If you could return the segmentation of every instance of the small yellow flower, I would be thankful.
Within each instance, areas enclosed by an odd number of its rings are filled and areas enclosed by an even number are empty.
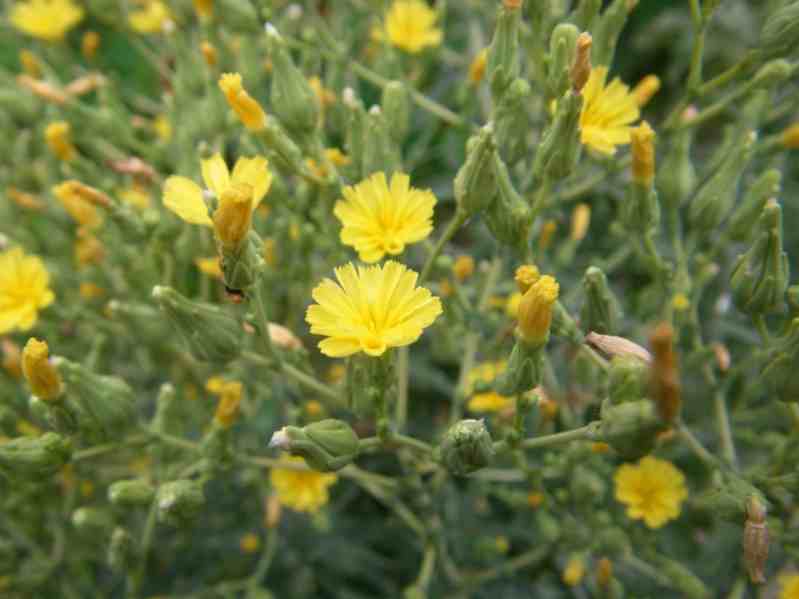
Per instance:
[[[482,80],[484,76],[487,64],[488,48],[483,48],[474,58],[470,64],[468,70],[468,80],[473,85],[478,85]]]
[[[345,365],[340,363],[336,363],[330,366],[326,374],[326,379],[330,382],[336,384],[342,381],[346,375],[347,369]]]
[[[83,19],[84,11],[82,7],[71,0],[29,0],[25,2],[19,2],[15,3],[9,14],[9,21],[17,29],[33,37],[37,37],[46,41],[61,41],[67,32]]]
[[[202,177],[209,190],[221,200],[223,194],[233,186],[244,183],[252,188],[251,211],[255,209],[269,190],[272,182],[272,175],[268,168],[268,161],[262,155],[251,158],[242,157],[238,159],[231,174],[222,156],[218,153],[208,159],[202,160]],[[165,206],[188,223],[210,226],[214,225],[203,197],[203,189],[192,180],[181,176],[171,176],[165,182],[163,194],[163,202]]]
[[[46,128],[44,134],[47,145],[50,151],[59,159],[65,161],[69,161],[74,160],[77,156],[77,150],[71,141],[71,127],[69,123],[64,121],[58,121],[49,124]]]
[[[81,43],[81,51],[83,56],[88,60],[93,60],[95,57],[101,42],[101,37],[99,33],[95,31],[88,31],[82,36]]]
[[[661,80],[655,75],[650,74],[646,76],[633,88],[632,93],[639,107],[644,107],[661,88]]]
[[[688,494],[683,473],[669,462],[650,456],[645,456],[636,465],[624,464],[617,469],[614,478],[616,499],[627,506],[627,515],[633,519],[642,519],[649,528],[660,528],[668,521],[679,516],[682,504]]]
[[[232,183],[223,190],[219,198],[218,206],[212,217],[214,230],[216,237],[224,249],[232,251],[240,247],[250,229],[253,209],[253,187],[246,183]]]
[[[437,13],[421,0],[395,0],[387,13],[385,23],[385,34],[391,44],[409,53],[418,53],[426,47],[434,47],[440,45],[442,40],[442,31],[434,26],[437,19]]]
[[[79,293],[82,298],[89,300],[97,299],[103,297],[105,294],[105,290],[101,287],[93,283],[89,282],[82,282],[79,287]]]
[[[130,12],[128,16],[128,21],[133,30],[139,33],[145,34],[160,33],[171,28],[174,24],[168,6],[159,0],[145,0],[142,7]]]
[[[539,249],[544,250],[548,248],[551,244],[555,233],[557,229],[557,222],[554,220],[548,220],[543,225],[540,232],[540,236],[538,242]]]
[[[553,306],[558,297],[559,291],[559,286],[556,280],[548,275],[544,275],[524,293],[518,309],[518,330],[523,340],[529,343],[544,343],[548,336],[551,323]]]
[[[442,312],[441,301],[425,288],[416,286],[418,274],[393,260],[380,266],[356,267],[351,263],[334,270],[339,283],[324,279],[311,293],[316,302],[307,309],[306,320],[311,326],[311,333],[328,337],[319,343],[320,352],[331,357],[343,357],[362,351],[371,356],[381,356],[388,348],[409,345],[417,340]]]
[[[354,247],[364,262],[375,262],[383,258],[386,254],[399,255],[407,245],[425,239],[432,230],[433,208],[437,199],[430,190],[422,190],[410,187],[410,177],[403,173],[394,173],[389,186],[384,172],[377,172],[354,187],[345,187],[343,191],[344,199],[336,202],[333,212],[343,225],[340,237],[342,243]]]
[[[199,271],[213,278],[222,279],[223,275],[219,258],[218,255],[206,258],[196,258],[194,262]]]
[[[608,155],[614,155],[617,146],[630,143],[631,124],[640,117],[639,106],[634,95],[630,93],[629,88],[616,77],[609,85],[605,85],[608,72],[604,65],[592,69],[587,83],[582,93],[584,101],[580,118],[581,142],[598,152]]]
[[[581,241],[587,233],[590,224],[591,212],[591,208],[589,204],[581,203],[574,207],[571,217],[571,239],[575,241]]]
[[[584,577],[586,570],[584,560],[578,556],[572,556],[569,560],[563,572],[562,577],[563,582],[568,586],[578,586]]]
[[[542,493],[533,491],[533,492],[528,493],[527,498],[526,496],[528,506],[533,509],[537,509],[539,507],[544,503],[545,497]]]
[[[61,203],[64,208],[77,223],[84,227],[94,229],[98,227],[102,224],[103,220],[102,214],[97,208],[88,198],[85,192],[86,188],[83,184],[75,180],[69,180],[53,187],[52,192]]]
[[[173,131],[171,123],[169,119],[166,115],[162,114],[155,117],[152,122],[153,129],[160,140],[165,143],[169,142],[171,140]]]
[[[0,253],[0,335],[16,330],[23,331],[31,330],[38,318],[38,312],[51,304],[56,297],[49,286],[50,277],[41,259],[33,255],[26,255],[21,248],[16,247]]]
[[[207,41],[203,41],[200,46],[201,53],[205,62],[207,66],[212,67],[216,66],[218,62],[218,52],[215,46]]]
[[[225,73],[221,75],[218,83],[220,88],[224,94],[228,103],[248,130],[257,131],[264,129],[266,122],[266,115],[258,102],[249,95],[242,85],[242,76],[238,73]]]
[[[257,534],[250,532],[242,536],[239,542],[240,549],[242,553],[250,554],[254,553],[259,549],[260,545],[260,540]]]
[[[778,577],[778,579],[780,586],[780,591],[778,599],[799,599],[799,574],[783,574]]]
[[[632,177],[635,182],[643,186],[648,187],[651,185],[654,178],[655,166],[655,156],[654,143],[655,133],[645,120],[639,126],[631,129],[632,155]]]
[[[787,149],[795,149],[799,148],[799,121],[786,128],[781,134],[780,140],[783,146]]]
[[[494,391],[488,391],[474,394],[469,400],[467,406],[469,411],[477,413],[492,413],[501,412],[512,406],[512,399],[502,395]]]
[[[240,382],[234,381],[226,381],[223,385],[219,393],[219,401],[214,416],[214,421],[224,428],[228,428],[234,424],[239,417],[240,407],[243,391],[243,386]]]
[[[511,406],[513,402],[511,398],[501,395],[494,391],[479,392],[472,394],[475,386],[479,383],[487,384],[493,382],[506,368],[506,361],[482,362],[467,374],[466,394],[471,396],[467,404],[468,411],[479,413],[500,412]]]
[[[124,202],[140,210],[145,210],[150,207],[150,194],[139,186],[132,186],[127,188],[122,189],[117,192],[117,196]]]
[[[40,211],[45,208],[45,204],[38,198],[32,194],[20,190],[13,187],[8,187],[6,190],[6,196],[12,201],[20,207],[29,210]]]
[[[455,261],[453,265],[453,274],[458,281],[462,282],[469,278],[474,273],[475,265],[474,259],[468,255],[460,255]]]
[[[30,338],[23,349],[22,356],[22,371],[33,394],[39,398],[46,401],[58,398],[62,391],[62,380],[60,375],[49,359],[49,348],[47,343],[34,338]]]
[[[103,243],[86,228],[82,227],[77,230],[78,239],[75,242],[74,251],[75,259],[78,265],[82,267],[100,263],[104,260],[106,253]]]
[[[690,308],[690,301],[688,297],[683,293],[676,293],[672,299],[672,307],[675,311],[682,312]]]
[[[323,473],[312,470],[303,471],[277,468],[273,468],[270,473],[270,482],[276,493],[279,503],[288,508],[301,512],[316,513],[328,502],[329,498],[328,488],[338,481],[337,475],[329,473]],[[304,460],[298,457],[283,457],[284,461],[303,464]]]
[[[304,409],[309,418],[317,418],[321,417],[324,413],[324,408],[320,401],[314,400],[310,400],[304,403]]]
[[[517,268],[514,275],[514,279],[520,292],[523,294],[542,277],[537,266],[532,264],[524,264]]]
[[[25,49],[21,49],[19,52],[19,61],[22,68],[25,73],[30,76],[38,79],[41,75],[41,64],[37,56],[29,50]]]
[[[212,17],[214,9],[214,4],[213,0],[193,0],[193,4],[195,12],[200,19],[208,19]]]

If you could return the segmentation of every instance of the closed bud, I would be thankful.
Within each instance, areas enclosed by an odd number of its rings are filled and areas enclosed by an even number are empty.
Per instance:
[[[251,97],[242,85],[242,76],[238,73],[224,73],[220,78],[218,83],[229,105],[248,130],[255,132],[263,130],[266,125],[267,117],[259,103]]]
[[[582,32],[576,40],[576,48],[574,56],[574,60],[570,72],[570,76],[572,87],[575,93],[581,93],[589,78],[591,70],[591,57],[592,37],[588,32]]]
[[[545,345],[548,339],[552,318],[553,305],[557,300],[559,292],[559,286],[556,280],[549,275],[545,275],[529,288],[520,301],[518,312],[518,325],[517,330],[522,341],[530,345]]]
[[[270,161],[274,162],[280,167],[296,174],[305,174],[309,173],[302,151],[279,124],[276,119],[264,117],[263,125],[255,132],[268,150],[270,155]]]
[[[502,157],[511,165],[516,163],[526,154],[530,128],[529,123],[529,111],[530,97],[532,92],[530,84],[525,79],[517,78],[507,88],[502,98],[496,106],[492,118],[494,126],[496,143]]]
[[[215,67],[218,63],[218,52],[215,46],[207,41],[203,41],[200,46],[201,51],[203,58],[205,62],[208,67]]]
[[[19,52],[18,58],[23,71],[30,77],[37,79],[41,76],[41,64],[37,56],[29,50],[25,49],[21,49]]]
[[[265,25],[267,46],[273,67],[270,100],[270,105],[281,122],[291,134],[303,139],[317,128],[320,114],[317,98],[307,79],[294,63],[283,39],[271,23]]]
[[[244,183],[233,183],[223,191],[219,200],[219,204],[212,217],[214,230],[217,239],[223,252],[237,252],[243,244],[250,229],[251,223],[253,188],[249,185]]]
[[[562,574],[562,579],[565,584],[570,587],[574,587],[580,584],[584,578],[586,569],[584,559],[577,555],[572,555],[566,565]]]
[[[629,356],[623,357],[619,356],[611,359],[608,375],[608,396],[611,403],[615,405],[641,400],[648,395],[649,373],[649,366],[637,357]]]
[[[639,126],[631,129],[632,169],[632,178],[635,183],[647,188],[651,188],[654,177],[655,169],[655,158],[654,143],[655,133],[645,120]]]
[[[689,219],[693,226],[708,234],[716,230],[735,202],[739,180],[751,156],[753,143],[756,135],[752,132],[745,132],[733,145],[731,150],[716,171],[700,189],[691,202],[689,209]]]
[[[657,174],[656,185],[660,197],[665,207],[670,210],[677,210],[681,204],[689,197],[696,184],[697,177],[694,165],[691,159],[691,146],[693,135],[693,128],[687,127],[679,130],[674,134],[672,143],[662,162]],[[694,118],[696,111],[695,107],[689,107],[683,114],[682,119],[687,120]]]
[[[576,26],[570,23],[560,23],[553,29],[550,39],[548,72],[547,83],[551,97],[558,98],[565,94],[572,85],[572,71],[577,65],[579,58],[575,59],[575,51],[578,45],[578,37],[581,33]],[[590,44],[589,42],[587,56],[587,66],[590,73]]]
[[[466,160],[459,170],[454,180],[454,193],[458,210],[465,216],[471,216],[487,208],[495,198],[497,191],[495,160],[496,150],[492,128],[485,125],[477,134],[471,137],[467,143],[466,152]]]
[[[230,428],[238,419],[240,412],[240,407],[243,391],[243,385],[237,381],[225,381],[222,385],[219,391],[219,401],[214,416],[214,422],[223,428]]]
[[[400,81],[390,81],[383,89],[381,101],[381,108],[390,133],[394,141],[399,145],[404,140],[408,132],[410,121],[410,116],[411,110],[409,93],[405,85]]]
[[[607,489],[606,484],[602,477],[589,467],[583,466],[576,466],[571,474],[569,487],[571,494],[575,501],[588,505],[602,503]]]
[[[727,229],[731,238],[737,241],[745,241],[749,239],[756,228],[758,217],[762,212],[768,200],[777,196],[781,188],[781,174],[779,170],[769,169],[763,173],[753,182],[732,214],[729,221]]]
[[[764,570],[769,551],[769,533],[766,518],[766,506],[757,495],[751,495],[746,501],[746,519],[743,534],[743,547],[744,563],[752,583],[761,584],[765,582]]]
[[[69,440],[55,433],[49,432],[37,437],[18,437],[0,445],[0,470],[10,478],[17,476],[29,478],[46,478],[56,473],[70,460],[72,452],[72,445]]]
[[[751,82],[754,89],[766,89],[774,87],[782,83],[791,77],[793,70],[791,63],[783,59],[777,59],[767,63],[758,70]]]
[[[399,147],[392,137],[389,124],[379,106],[373,106],[365,118],[363,136],[362,175],[366,177],[376,172],[392,173],[400,168],[401,161]]]
[[[611,359],[615,357],[635,357],[648,365],[651,361],[651,354],[643,347],[625,338],[611,335],[603,335],[591,332],[586,335],[585,342],[592,347]]]
[[[594,30],[594,65],[599,66],[612,64],[614,54],[618,39],[630,13],[637,4],[637,0],[613,0],[600,17],[599,21]]]
[[[762,495],[756,487],[733,472],[726,472],[715,476],[713,487],[694,499],[694,506],[713,514],[717,518],[739,525],[745,522],[747,515],[747,504],[755,497],[764,510],[767,505]]]
[[[606,557],[602,557],[596,564],[596,581],[598,586],[603,589],[607,589],[609,587],[613,574],[613,566],[611,560]]]
[[[347,113],[345,122],[346,124],[346,130],[345,147],[347,151],[347,155],[351,158],[352,164],[357,170],[355,177],[359,179],[364,178],[360,174],[360,169],[363,163],[365,132],[367,117],[363,104],[357,96],[352,88],[348,87],[341,92],[342,100]]]
[[[763,314],[783,309],[785,292],[788,286],[789,270],[787,255],[783,250],[782,231],[782,214],[780,206],[775,200],[771,199],[766,204],[758,222],[758,234],[749,250],[738,258],[733,268],[730,280],[735,304],[742,311],[749,314]]]
[[[601,334],[610,334],[617,331],[621,311],[619,303],[609,286],[605,275],[600,268],[592,266],[587,269],[583,279],[583,288],[585,297],[580,314],[580,322],[582,330],[586,332],[593,332]]]
[[[761,31],[760,38],[760,49],[766,57],[779,56],[789,56],[799,45],[799,2],[791,1],[782,3],[783,5],[768,16]]]
[[[50,401],[58,399],[62,395],[63,387],[61,376],[49,360],[49,348],[46,342],[30,338],[23,349],[22,356],[22,371],[33,394],[41,400]]]
[[[108,497],[110,502],[114,505],[120,507],[140,507],[149,505],[153,498],[155,493],[153,486],[145,480],[139,479],[134,480],[128,480],[118,481],[110,485],[108,491]]]
[[[632,93],[638,106],[641,107],[645,106],[660,89],[661,85],[660,79],[655,75],[646,75],[632,90]]]
[[[324,472],[329,472],[338,470],[353,462],[359,452],[359,438],[348,424],[340,420],[332,419],[325,419],[302,427],[286,426],[272,436],[269,446],[279,448],[294,455],[303,457],[307,464],[313,469]]]
[[[453,274],[458,281],[462,282],[471,277],[474,272],[475,265],[474,260],[470,255],[460,255],[455,261],[452,268]]]
[[[799,402],[799,380],[796,376],[797,368],[799,368],[799,318],[793,318],[784,335],[771,342],[769,355],[761,372],[761,380],[765,382],[766,386],[779,400],[787,402]]]
[[[202,481],[182,479],[163,484],[158,489],[156,497],[157,505],[157,521],[177,527],[185,526],[191,523],[199,514],[205,503],[205,499]]]
[[[439,445],[438,452],[439,459],[443,466],[451,473],[459,476],[463,476],[474,472],[490,464],[494,456],[493,443],[491,437],[482,420],[469,419],[460,421],[448,429]]]
[[[508,85],[518,76],[519,66],[519,28],[521,17],[521,12],[518,7],[503,6],[499,12],[493,39],[489,48],[487,63],[487,71],[492,92],[495,102],[499,101]]]
[[[582,145],[580,141],[579,121],[583,105],[583,95],[569,91],[559,99],[553,122],[544,134],[541,142],[537,148],[533,164],[534,179],[539,180],[545,176],[554,179],[560,179],[570,174],[578,161]]]
[[[214,8],[214,0],[193,0],[193,5],[195,12],[200,19],[209,19],[213,16]]]
[[[508,359],[506,368],[497,379],[495,386],[497,391],[504,396],[512,396],[527,392],[539,385],[542,377],[542,363],[544,344],[529,344],[520,339],[515,344]]]
[[[130,533],[125,529],[121,527],[115,527],[111,534],[107,554],[107,561],[111,570],[120,574],[128,572],[133,568],[137,558],[136,545]]]
[[[593,31],[603,4],[602,0],[581,0],[573,13],[573,21],[581,31]]]
[[[613,405],[607,401],[603,403],[601,413],[601,423],[599,431],[599,438],[610,445],[622,458],[629,460],[635,460],[651,452],[655,445],[657,434],[661,432],[665,427],[653,402],[645,399],[629,402],[618,405]]]
[[[674,338],[674,332],[671,326],[665,322],[656,327],[650,338],[653,356],[653,361],[651,365],[651,396],[658,408],[658,412],[664,423],[673,423],[679,416],[681,408],[681,387],[676,355],[673,348]]]
[[[190,300],[169,287],[157,286],[153,289],[153,297],[181,335],[194,357],[200,360],[212,362],[222,365],[238,357],[242,349],[243,341],[243,328],[237,320],[221,308],[212,304]]]
[[[498,194],[495,200],[485,211],[486,222],[489,229],[497,240],[517,250],[519,254],[524,255],[527,245],[530,228],[532,224],[532,213],[528,203],[523,199],[513,186],[507,167],[498,155],[495,155],[496,178],[498,190]]]

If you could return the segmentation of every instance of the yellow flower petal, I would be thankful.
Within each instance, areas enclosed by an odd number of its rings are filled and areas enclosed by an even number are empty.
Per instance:
[[[211,158],[202,160],[201,164],[202,178],[208,188],[219,198],[224,191],[230,186],[230,176],[228,168],[220,153],[216,153]]]
[[[231,179],[231,183],[245,183],[251,186],[253,190],[253,209],[255,209],[270,189],[272,181],[272,175],[268,167],[268,160],[262,156],[256,156],[251,158],[243,157],[239,158],[234,167]]]
[[[173,176],[167,179],[164,185],[163,202],[167,208],[189,223],[211,226],[212,222],[206,205],[203,199],[203,193],[201,188],[187,177]]]

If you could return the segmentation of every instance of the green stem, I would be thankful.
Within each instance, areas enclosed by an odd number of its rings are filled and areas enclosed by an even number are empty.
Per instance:
[[[89,459],[118,450],[126,446],[139,445],[147,444],[153,437],[149,434],[143,434],[131,437],[120,442],[114,442],[96,446],[81,450],[73,454],[72,459],[73,462]]]
[[[275,362],[276,368],[279,372],[283,370],[283,364],[280,356],[272,342],[269,330],[269,322],[266,307],[266,303],[263,292],[262,280],[259,276],[255,284],[255,302],[261,326],[261,334],[267,355]]]
[[[538,546],[509,560],[492,568],[471,574],[466,574],[464,577],[466,585],[478,585],[499,577],[506,577],[516,571],[541,562],[546,559],[552,550],[551,546]]]
[[[326,399],[338,405],[344,405],[345,401],[334,390],[288,363],[283,363],[282,374],[287,376],[302,387],[310,391],[314,391]],[[241,356],[248,360],[268,368],[275,368],[276,366],[273,361],[252,351],[244,351]]]
[[[147,558],[153,539],[157,522],[157,514],[158,504],[157,500],[153,500],[147,515],[139,549],[138,562],[129,580],[130,586],[129,592],[134,598],[140,596],[141,588],[146,572],[147,562]]]
[[[407,419],[409,384],[409,347],[405,346],[398,349],[397,360],[397,399],[395,407],[395,425],[398,431],[402,431],[405,426]]]
[[[757,314],[752,317],[753,322],[762,340],[762,343],[764,347],[768,346],[770,339],[770,335],[764,316],[761,314]]]
[[[426,545],[420,570],[414,585],[419,588],[425,590],[428,588],[431,579],[435,568],[436,552],[434,544],[430,543]]]
[[[419,276],[418,283],[420,286],[426,281],[431,272],[435,262],[446,244],[456,233],[465,222],[467,218],[466,214],[461,210],[457,210],[434,246],[425,263]]]
[[[694,454],[710,469],[716,469],[719,465],[717,458],[710,453],[692,433],[683,422],[679,422],[677,428],[683,439]]]
[[[588,424],[580,428],[569,431],[562,432],[524,440],[520,445],[523,449],[539,449],[558,445],[574,441],[599,440],[598,433],[599,421]]]
[[[275,555],[278,543],[278,531],[274,528],[268,528],[266,537],[265,547],[259,559],[254,572],[250,578],[248,585],[250,589],[257,589],[265,577]]]

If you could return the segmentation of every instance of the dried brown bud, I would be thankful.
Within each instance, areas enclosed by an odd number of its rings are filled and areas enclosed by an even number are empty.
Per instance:
[[[155,179],[157,174],[154,168],[147,163],[136,157],[130,157],[124,159],[108,161],[108,166],[117,173],[127,174],[151,180]]]
[[[731,357],[728,349],[722,343],[715,342],[711,346],[715,356],[718,367],[722,372],[726,372],[729,368],[731,363]]]
[[[591,55],[592,38],[589,33],[583,32],[577,38],[575,59],[571,69],[570,75],[573,88],[576,93],[580,93],[587,82],[591,71]]]
[[[106,80],[100,73],[91,73],[74,80],[67,85],[64,90],[69,96],[80,96],[89,93],[106,84]]]
[[[651,354],[644,348],[637,344],[625,338],[611,335],[604,335],[593,332],[589,332],[585,338],[585,342],[590,346],[609,358],[620,356],[632,356],[637,358],[648,364],[652,362]]]
[[[650,338],[654,359],[651,370],[652,376],[652,396],[657,406],[660,417],[667,423],[673,423],[680,413],[681,400],[679,374],[676,355],[673,348],[674,331],[668,323],[662,323],[655,328]]]
[[[41,81],[27,75],[17,75],[17,82],[20,86],[26,88],[32,93],[47,101],[57,104],[63,104],[68,101],[69,95],[62,90],[47,82]]]
[[[766,508],[760,500],[753,495],[747,500],[746,511],[747,516],[743,533],[743,544],[744,562],[749,576],[752,583],[759,584],[765,582],[764,569],[769,549],[769,534],[766,521]]]
[[[268,330],[271,341],[273,344],[281,348],[293,350],[297,350],[302,348],[302,342],[287,328],[278,324],[270,322],[268,325]]]

